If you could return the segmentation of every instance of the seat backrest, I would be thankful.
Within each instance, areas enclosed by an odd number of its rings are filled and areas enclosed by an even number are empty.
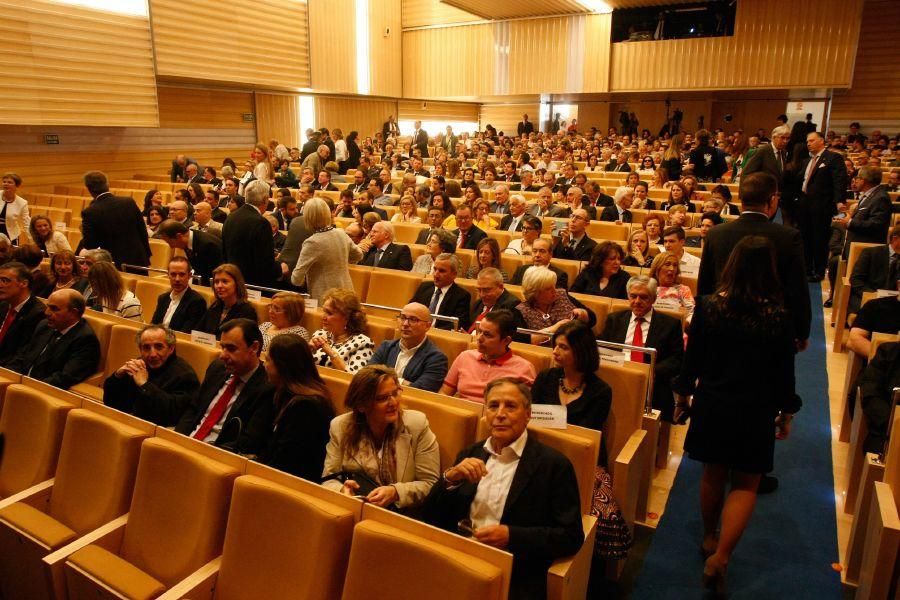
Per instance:
[[[0,419],[0,432],[4,437],[3,459],[0,463],[0,498],[5,498],[52,477],[55,471],[67,415],[76,406],[35,389],[18,384],[7,387]]]
[[[104,370],[104,375],[108,377],[129,360],[140,356],[135,337],[139,329],[126,326],[127,325],[113,325],[109,339],[108,348]]]
[[[168,264],[172,254],[172,249],[167,243],[161,240],[153,239],[149,239],[151,252],[150,263],[150,268],[162,269],[164,270],[168,268]]]
[[[423,224],[401,223],[393,223],[394,231],[395,232],[394,239],[396,243],[410,244],[415,243],[418,236],[421,231],[428,228],[428,226]]]
[[[602,362],[596,374],[612,388],[612,406],[603,428],[603,439],[610,461],[614,460],[633,432],[641,428],[644,408],[649,380],[649,365],[638,363],[629,363],[619,365]]]
[[[143,431],[101,416],[84,409],[75,409],[69,413],[62,442],[49,509],[50,516],[82,535],[127,512],[130,502],[142,442],[152,434],[148,431]]]
[[[345,400],[347,392],[352,376],[347,372],[324,368],[320,368],[319,372],[329,390],[335,409],[336,414],[340,415],[347,411],[345,404]]]
[[[502,569],[479,558],[384,523],[364,520],[355,526],[342,600],[369,600],[375,598],[407,599],[433,597],[439,589],[441,598],[476,598],[486,600],[506,598]]]
[[[129,515],[120,551],[121,558],[170,587],[221,553],[233,481],[240,474],[238,470],[159,438],[150,438],[143,442]]]
[[[365,303],[394,307],[399,309],[406,305],[413,296],[423,280],[423,275],[395,270],[374,268],[370,276],[370,282],[365,299]],[[366,308],[366,312],[372,314],[381,314],[385,316],[395,316],[397,312],[386,312],[375,309]]]
[[[552,361],[552,350],[548,347],[539,346],[517,342],[511,342],[510,347],[514,354],[530,361],[534,366],[537,373],[549,368]]]
[[[601,435],[598,431],[572,426],[565,430],[531,426],[528,433],[533,436],[540,442],[557,450],[569,459],[573,466],[578,482],[582,513],[589,514],[591,507],[595,477],[595,469],[599,455]]]
[[[349,555],[355,520],[350,510],[255,476],[241,476],[235,482],[215,598],[219,600],[237,600],[250,598],[311,600],[340,599]]]
[[[98,371],[103,371],[106,363],[113,326],[116,324],[112,321],[104,318],[101,313],[88,310],[84,314],[84,318],[90,326],[99,342],[100,348],[100,358],[98,366]]]
[[[355,265],[349,265],[348,269],[353,286],[353,288],[358,298],[365,298],[368,291],[368,287],[371,273],[371,270],[366,268]]]
[[[202,382],[206,372],[206,370],[213,361],[219,358],[220,352],[217,347],[211,347],[185,340],[178,340],[176,343],[176,354],[187,362],[193,369],[199,380]]]
[[[596,315],[596,323],[593,329],[595,336],[599,334],[605,325],[606,318],[610,310],[610,298],[588,294],[574,293],[570,295],[581,302]]]
[[[865,248],[884,245],[885,244],[880,244],[857,242],[850,243],[850,248],[848,254],[846,273],[849,275],[852,274],[856,261],[861,253]]]
[[[380,345],[382,341],[394,339],[398,328],[398,324],[395,318],[374,316],[367,317],[367,334],[373,342],[376,347]]]
[[[408,408],[422,412],[427,416],[430,428],[438,440],[442,471],[453,466],[459,452],[475,443],[479,416],[473,411],[467,411],[451,405],[445,405],[423,399],[409,390],[404,390],[403,397],[403,404]]]
[[[615,223],[596,221],[591,221],[587,228],[587,232],[590,237],[596,240],[609,240],[622,241],[627,240],[630,230],[630,226],[626,224],[619,225]]]
[[[452,365],[457,356],[469,348],[472,339],[470,335],[464,332],[443,330],[432,328],[428,332],[428,338],[447,356],[449,365]]]
[[[136,282],[134,292],[141,304],[143,313],[147,322],[149,323],[156,309],[158,298],[161,294],[166,293],[171,291],[171,287],[166,280],[155,281],[148,279],[141,279]]]

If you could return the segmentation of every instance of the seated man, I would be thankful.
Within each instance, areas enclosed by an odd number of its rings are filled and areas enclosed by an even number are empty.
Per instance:
[[[631,310],[611,312],[608,316],[603,330],[598,339],[610,342],[628,344],[636,346],[655,348],[657,352],[654,374],[653,408],[660,410],[662,419],[671,423],[674,409],[674,401],[671,386],[671,379],[679,373],[684,355],[684,346],[681,322],[677,319],[654,310],[653,305],[656,300],[657,281],[646,276],[636,276],[629,279],[627,286],[628,300]],[[625,351],[625,359],[650,364],[650,357],[647,353]]]
[[[194,207],[194,225],[190,228],[213,235],[221,239],[223,224],[214,219],[212,207],[214,205],[205,201],[197,203]],[[215,209],[220,212],[225,213],[219,209]]]
[[[459,329],[466,330],[469,326],[471,296],[469,292],[455,283],[459,268],[459,259],[453,254],[442,253],[435,258],[433,269],[433,281],[423,281],[410,301],[427,306],[430,314],[457,317],[459,321]],[[451,321],[443,320],[436,320],[435,327],[441,329],[452,329]]]
[[[517,194],[510,197],[509,202],[508,201],[509,211],[501,220],[498,230],[505,231],[512,233],[521,232],[526,214],[526,199],[522,196]]]
[[[278,220],[270,213],[263,215],[271,227],[274,247],[277,256],[280,254],[286,241],[286,236],[278,229]]]
[[[384,193],[383,189],[383,185],[379,179],[373,179],[368,182],[367,191],[372,193],[372,205],[379,208],[387,206],[394,206],[394,199],[389,195]]]
[[[175,425],[189,403],[194,397],[200,386],[197,376],[190,364],[176,355],[176,340],[174,331],[164,326],[151,324],[144,327],[136,337],[140,358],[129,360],[104,382],[103,404],[165,427]]]
[[[868,426],[868,434],[864,442],[865,452],[880,453],[884,450],[885,438],[894,403],[893,389],[900,386],[900,343],[888,342],[880,345],[874,357],[861,374],[859,380],[862,407]]]
[[[445,218],[443,210],[439,208],[429,208],[426,219],[427,228],[422,229],[419,233],[416,240],[416,244],[422,245],[426,245],[434,230],[442,229],[442,224]],[[442,194],[441,195],[445,202],[449,200]]]
[[[497,268],[489,267],[478,272],[476,291],[479,297],[472,310],[471,324],[468,330],[469,334],[474,332],[485,315],[495,310],[505,309],[512,310],[520,303],[520,299],[505,289],[502,273]]]
[[[359,264],[368,266],[398,270],[411,271],[413,264],[410,248],[406,245],[394,243],[394,226],[388,221],[379,221],[373,225],[368,238],[362,241],[359,245],[364,254],[363,258]]]
[[[680,269],[682,276],[697,278],[699,274],[699,270],[701,259],[694,255],[689,253],[684,250],[686,238],[685,230],[681,227],[675,226],[665,227],[663,234],[663,241],[666,252],[672,252],[679,257],[680,263]]]
[[[871,338],[873,333],[881,333],[896,334],[900,329],[900,296],[888,296],[870,300],[859,310],[851,328],[847,346],[865,360],[871,355]],[[893,288],[900,289],[900,273],[898,273]]]
[[[592,252],[597,243],[587,235],[586,229],[590,222],[587,211],[583,209],[577,209],[572,212],[568,227],[560,231],[553,250],[553,257],[564,259],[584,261],[590,260]],[[579,188],[570,188],[570,193]]]
[[[189,333],[196,328],[206,311],[207,307],[205,298],[190,287],[191,279],[189,263],[185,257],[175,256],[170,259],[168,267],[168,278],[170,283],[171,291],[159,295],[151,323],[164,326],[183,333]]]
[[[20,262],[9,262],[0,266],[0,328],[0,366],[8,361],[31,340],[37,325],[45,319],[44,306],[31,292],[33,278],[31,270]]]
[[[565,203],[566,207],[563,210],[563,216],[567,217],[571,217],[576,210],[582,209],[586,211],[589,220],[597,220],[597,209],[587,201],[581,188],[574,185],[567,189],[565,196]]]
[[[893,288],[892,282],[900,276],[900,225],[895,225],[891,230],[887,246],[865,247],[860,253],[850,275],[851,294],[848,305],[848,314],[854,314],[858,312],[864,292]]]
[[[224,262],[222,241],[219,237],[200,231],[190,229],[182,223],[169,219],[160,224],[158,230],[160,238],[168,244],[171,248],[183,250],[191,265],[194,274],[200,277],[203,285],[210,285],[213,271]]]
[[[604,207],[600,216],[600,221],[619,223],[633,223],[633,215],[631,209],[634,199],[634,193],[624,190],[621,186],[616,193],[616,198],[611,205]]]
[[[427,307],[418,303],[411,303],[406,305],[398,316],[400,339],[383,341],[369,361],[370,365],[379,364],[389,366],[396,371],[402,385],[434,392],[439,390],[448,371],[448,357],[426,336],[431,326],[431,317]]]
[[[568,277],[567,273],[550,264],[551,256],[551,242],[544,238],[539,237],[533,242],[532,247],[531,264],[524,264],[519,266],[513,275],[511,282],[514,285],[521,285],[525,272],[533,266],[545,266],[557,274],[557,288],[568,289]]]
[[[474,539],[513,554],[513,567],[509,592],[509,599],[546,599],[547,571],[553,560],[575,554],[584,542],[578,484],[573,467],[568,458],[528,434],[527,426],[531,416],[531,394],[528,386],[514,379],[500,377],[486,387],[484,416],[490,429],[490,437],[462,451],[457,458],[455,465],[444,472],[442,478],[433,486],[425,504],[424,517],[427,522],[452,532],[458,532],[464,524],[471,528]]]
[[[484,231],[474,224],[473,219],[471,206],[462,203],[457,210],[456,215],[456,220],[458,228],[454,233],[457,237],[457,248],[476,250],[479,242],[488,236]]]
[[[175,428],[177,432],[211,444],[241,453],[256,453],[262,448],[271,429],[274,389],[268,381],[265,368],[259,358],[263,342],[261,333],[256,323],[248,319],[239,318],[227,321],[220,328],[221,355],[206,371],[200,390],[181,416]]]
[[[508,185],[504,184],[497,184],[494,188],[494,200],[489,205],[489,213],[508,215],[510,212],[509,202],[510,194]]]
[[[510,346],[516,331],[516,319],[511,310],[502,309],[490,312],[482,317],[476,339],[478,348],[465,351],[455,359],[439,392],[448,395],[457,395],[462,398],[483,403],[485,388],[492,380],[503,377],[511,377],[529,384],[533,383],[536,373],[533,364],[524,358],[514,355]]]
[[[7,362],[6,368],[65,390],[85,380],[99,370],[101,353],[99,341],[88,323],[82,318],[86,307],[84,298],[78,291],[68,288],[52,293],[46,303],[46,320],[38,324],[29,342]]]

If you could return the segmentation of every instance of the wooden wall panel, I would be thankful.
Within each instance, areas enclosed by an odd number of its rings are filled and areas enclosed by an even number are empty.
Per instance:
[[[297,95],[286,95],[255,93],[256,131],[258,140],[268,144],[269,139],[274,139],[288,147],[300,147],[300,121]]]
[[[578,128],[580,132],[588,132],[591,127],[595,127],[605,135],[609,126],[610,116],[610,102],[598,102],[586,101],[584,102],[578,102],[578,112],[577,116],[578,122]]]
[[[231,7],[216,0],[150,0],[158,75],[196,80],[239,83],[271,88],[310,88],[309,40],[306,0],[247,0]]]
[[[402,0],[402,28],[469,22],[481,20],[481,17],[456,8],[437,0]]]
[[[397,102],[392,100],[381,100],[361,98],[346,98],[322,96],[315,97],[316,127],[341,128],[345,136],[355,129],[359,134],[360,142],[369,136],[373,136],[376,131],[380,132],[383,124],[391,114],[398,115]]]
[[[255,126],[253,122],[244,122],[243,113],[254,113],[253,94],[248,92],[238,92],[170,86],[159,86],[158,91],[160,118],[160,128],[214,128],[254,130]]]
[[[489,95],[494,93],[495,51],[491,24],[476,25],[409,31],[403,33],[403,96],[409,98],[440,98]]]
[[[609,91],[609,80],[611,21],[611,13],[601,15],[588,15],[584,21],[585,36],[583,48],[584,52],[583,92],[602,93]]]
[[[405,62],[402,49],[401,14],[401,0],[369,0],[369,50],[370,94],[377,96],[399,97],[402,93],[402,66]]]
[[[898,66],[897,40],[900,35],[900,4],[895,0],[865,0],[858,50],[851,90],[839,90],[835,92],[832,105],[830,128],[843,132],[849,131],[849,123],[859,120],[865,133],[880,128],[883,133],[891,135],[900,131],[900,70]]]
[[[355,0],[309,0],[308,8],[311,74],[311,87],[318,92],[343,93],[357,93],[356,62],[356,37]],[[396,65],[399,70],[399,56]]]
[[[863,0],[799,0],[792,2],[777,0],[755,0],[738,2],[734,36],[728,37],[642,42],[624,42],[612,44],[610,91],[701,89],[740,89],[794,87],[845,87],[850,85]]]
[[[0,0],[0,64],[5,80],[0,92],[0,123],[155,127],[159,124],[149,18],[124,15],[38,0],[27,2]]]
[[[539,102],[526,104],[482,105],[479,117],[481,130],[489,123],[499,131],[508,136],[515,136],[517,132],[517,125],[521,120],[523,114],[528,114],[530,122],[537,124],[539,120]]]
[[[536,85],[541,87],[540,91],[547,93],[560,93],[568,90],[568,80],[569,48],[577,45],[577,40],[572,45],[574,33],[575,19],[563,17],[513,21],[509,23],[510,31],[508,90],[509,94],[534,93]]]
[[[474,122],[478,122],[479,105],[472,103],[441,102],[437,101],[406,100],[398,100],[398,119],[423,120],[448,120]]]

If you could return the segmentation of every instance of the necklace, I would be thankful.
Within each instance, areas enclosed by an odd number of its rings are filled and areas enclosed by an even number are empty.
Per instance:
[[[559,384],[561,389],[564,393],[569,395],[574,394],[580,391],[584,386],[584,380],[573,388],[568,388],[565,384],[565,378],[563,375],[560,379]]]

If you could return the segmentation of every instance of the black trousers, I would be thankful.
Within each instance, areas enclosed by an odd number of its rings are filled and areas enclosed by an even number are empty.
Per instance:
[[[823,278],[828,264],[830,230],[832,217],[832,209],[830,203],[824,206],[822,202],[815,198],[809,197],[801,197],[797,213],[799,227],[803,241],[805,261],[807,272]]]

